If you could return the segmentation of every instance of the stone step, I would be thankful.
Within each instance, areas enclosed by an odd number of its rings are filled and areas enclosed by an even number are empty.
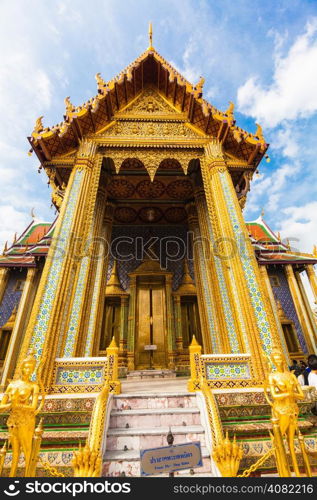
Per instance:
[[[125,476],[131,477],[140,476],[140,460],[132,458],[121,458],[113,459],[106,457],[103,464],[102,476],[121,476],[124,471]],[[210,458],[207,451],[203,452],[204,448],[202,450],[203,462],[203,466],[198,468],[194,468],[194,474],[188,469],[177,471],[174,472],[175,476],[184,477],[190,476],[194,475],[198,477],[202,475],[205,476],[211,476],[211,463]],[[166,477],[166,474],[163,474],[156,477]]]
[[[182,393],[179,393],[167,393],[158,395],[154,393],[144,394],[121,394],[114,397],[113,401],[113,409],[122,410],[128,410],[146,408],[178,408],[197,407],[196,396],[195,394],[186,392]]]
[[[187,426],[190,425],[200,425],[200,414],[198,408],[190,407],[188,408],[151,408],[128,410],[112,410],[110,417],[110,428],[126,428],[127,424],[131,428],[162,427],[170,425],[170,424]]]
[[[163,370],[157,369],[149,370],[151,369],[145,370],[139,370],[131,371],[127,373],[127,380],[135,380],[154,379],[158,379],[162,378],[167,379],[176,378],[176,372],[172,370]]]
[[[140,459],[140,450],[126,450],[128,451],[120,450],[110,450],[112,451],[107,451],[105,452],[103,460],[106,461],[112,461],[116,460],[120,461],[124,460],[129,461],[139,461]],[[209,458],[209,453],[207,448],[202,446],[201,451],[203,459],[204,458]]]
[[[136,450],[167,446],[167,442],[166,438],[169,431],[169,427],[153,427],[151,428],[121,428],[109,429],[107,434],[106,447],[107,451],[122,450]],[[174,444],[179,444],[194,441],[200,441],[202,446],[206,446],[204,431],[203,427],[200,425],[189,425],[187,426],[172,426],[171,430],[174,436]]]

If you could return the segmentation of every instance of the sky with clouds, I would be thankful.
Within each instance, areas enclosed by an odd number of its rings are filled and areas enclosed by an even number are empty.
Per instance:
[[[95,73],[100,72],[105,80],[110,80],[148,47],[148,20],[153,22],[155,48],[194,84],[202,74],[205,78],[204,96],[218,108],[225,110],[232,99],[236,105],[235,113],[238,125],[254,133],[258,121],[270,145],[271,162],[260,164],[260,174],[253,182],[245,212],[246,220],[255,220],[264,207],[265,218],[273,230],[280,231],[283,238],[290,238],[294,247],[310,252],[317,241],[317,26],[317,0],[158,0],[154,1],[144,0],[58,0],[52,1],[28,0],[27,5],[19,0],[0,0],[0,110],[1,114],[0,129],[0,248],[6,240],[12,241],[14,231],[21,232],[29,222],[32,206],[40,219],[52,220],[54,216],[45,174],[38,174],[38,160],[27,155],[29,147],[26,137],[31,133],[36,118],[44,114],[44,126],[50,126],[61,121],[64,113],[64,98],[69,95],[73,104],[79,105],[96,94]]]

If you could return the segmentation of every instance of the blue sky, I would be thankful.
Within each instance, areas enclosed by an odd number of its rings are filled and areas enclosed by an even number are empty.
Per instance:
[[[18,0],[0,0],[0,47],[1,53],[0,76],[0,170],[1,186],[0,209],[0,244],[2,249],[5,240],[12,240],[14,232],[23,230],[30,220],[32,206],[40,219],[52,220],[55,212],[50,207],[50,195],[45,174],[37,174],[38,163],[36,157],[27,157],[29,146],[25,136],[30,135],[37,116],[44,115],[44,126],[50,126],[61,121],[64,113],[64,98],[68,95],[77,106],[96,94],[95,73],[100,72],[105,80],[109,80],[147,48],[148,21],[153,22],[155,48],[194,84],[202,74],[205,78],[204,96],[217,107],[226,110],[229,100],[235,101],[237,124],[250,131],[256,131],[255,121],[262,124],[265,136],[271,145],[269,151],[271,162],[261,164],[259,177],[254,180],[245,212],[246,219],[253,220],[265,209],[265,218],[274,230],[280,230],[283,238],[300,239],[292,245],[310,252],[317,241],[317,140],[317,2],[313,0],[262,0],[155,0],[115,0],[57,0],[50,2],[39,0],[28,0],[27,4]]]

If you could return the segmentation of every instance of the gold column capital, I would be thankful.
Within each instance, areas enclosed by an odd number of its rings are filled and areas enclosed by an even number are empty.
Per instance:
[[[108,201],[107,200],[104,216],[104,222],[107,224],[109,224],[113,222],[114,212],[115,208],[115,204]]]
[[[296,276],[294,274],[293,268],[291,264],[286,264],[285,266],[285,270],[287,277],[292,277]]]
[[[205,157],[212,160],[221,159],[219,160],[224,160],[222,145],[216,138],[212,138],[209,143],[204,147]]]
[[[198,215],[196,207],[196,204],[193,202],[189,202],[191,203],[186,204],[185,208],[188,216],[188,221],[189,225],[193,225],[198,224]]]
[[[308,264],[305,266],[305,270],[308,276],[309,277],[314,276],[315,278],[316,274],[315,271],[314,266],[313,264]]]
[[[96,156],[97,144],[91,140],[83,139],[80,143],[79,149],[78,149],[76,162],[75,167],[79,171],[84,169],[91,170],[93,166],[93,162]]]
[[[38,268],[34,267],[35,268],[28,268],[26,277],[25,282],[26,283],[33,281],[34,278],[38,271]]]

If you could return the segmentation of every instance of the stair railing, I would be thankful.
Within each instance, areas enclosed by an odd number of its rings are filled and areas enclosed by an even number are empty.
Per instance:
[[[107,414],[107,406],[110,394],[119,394],[121,391],[121,384],[118,378],[118,350],[114,337],[106,351],[107,357],[107,363],[105,369],[105,377],[103,386],[101,391],[96,398],[92,413],[88,436],[84,447],[79,446],[79,449],[75,452],[72,464],[74,472],[74,477],[100,477],[102,472],[102,458],[103,444],[105,432],[104,432]]]

